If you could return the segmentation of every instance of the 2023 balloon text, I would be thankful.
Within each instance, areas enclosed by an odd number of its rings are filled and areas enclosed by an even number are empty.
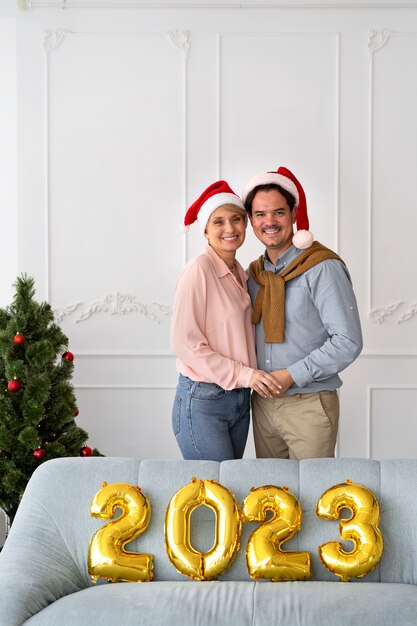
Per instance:
[[[216,481],[193,478],[191,482],[179,489],[170,500],[165,517],[165,544],[168,557],[179,573],[196,580],[209,580],[220,576],[230,566],[240,547],[242,523],[263,522],[249,537],[246,549],[246,560],[250,578],[273,581],[306,580],[311,577],[310,552],[284,551],[281,546],[301,529],[302,511],[299,501],[287,488],[270,485],[252,488],[244,500],[240,512],[235,498],[229,490]],[[153,555],[125,551],[125,546],[146,531],[151,517],[151,503],[139,487],[126,483],[104,484],[93,498],[90,510],[91,516],[110,521],[95,533],[90,542],[88,554],[88,571],[95,583],[100,577],[112,582],[123,581],[137,582],[153,580],[154,570]],[[316,515],[325,520],[338,520],[342,509],[350,509],[351,517],[339,520],[340,539],[354,543],[352,551],[345,551],[339,542],[329,542],[318,546],[319,557],[324,566],[345,582],[354,577],[359,579],[376,567],[383,554],[383,538],[379,528],[380,508],[375,496],[367,488],[348,479],[346,483],[335,485],[328,489],[317,502]],[[190,540],[191,514],[198,506],[207,506],[215,512],[215,539],[212,548],[204,553],[194,550]],[[117,508],[122,510],[122,515],[113,520]]]

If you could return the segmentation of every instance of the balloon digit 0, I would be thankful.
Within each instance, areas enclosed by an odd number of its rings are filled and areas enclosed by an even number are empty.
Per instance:
[[[292,537],[300,529],[302,514],[301,507],[296,497],[285,489],[269,485],[257,488],[252,488],[242,505],[242,518],[244,522],[261,521],[265,522],[250,535],[246,554],[249,573],[252,578],[259,579],[267,579],[272,581],[293,580],[305,580],[310,578],[311,572],[310,556],[308,552],[285,552],[281,550],[281,545]],[[274,514],[271,520],[265,521],[267,512],[271,510]]]
[[[122,516],[108,523],[95,533],[90,543],[88,555],[88,570],[94,583],[99,578],[105,578],[112,582],[121,581],[148,581],[153,579],[153,559],[152,555],[124,551],[125,545],[135,539],[147,529],[150,519],[150,504],[148,499],[138,488],[126,483],[115,483],[108,485],[103,482],[103,488],[94,496],[90,510],[91,516],[103,519],[111,519],[114,515],[116,507],[122,510]]]
[[[316,514],[321,518],[334,520],[338,519],[342,508],[349,508],[352,512],[352,516],[348,519],[341,519],[339,523],[341,540],[351,540],[355,546],[351,552],[346,552],[338,542],[329,542],[319,547],[319,555],[325,567],[346,582],[352,577],[360,578],[376,567],[382,556],[383,550],[383,541],[382,534],[378,527],[380,515],[379,505],[373,494],[367,489],[361,485],[347,481],[346,483],[333,486],[322,495],[317,504]]]
[[[228,490],[217,482],[210,480],[199,480],[194,478],[191,482],[179,490],[172,498],[167,509],[165,521],[165,540],[167,553],[171,561],[178,571],[196,580],[207,580],[217,577],[229,567],[239,548],[241,524],[236,500]],[[213,547],[205,554],[197,551],[191,546],[190,537],[190,517],[193,510],[202,505],[206,505],[214,511],[216,518],[216,526],[215,541]]]

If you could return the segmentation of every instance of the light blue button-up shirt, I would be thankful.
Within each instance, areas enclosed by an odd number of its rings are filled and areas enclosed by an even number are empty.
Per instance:
[[[348,270],[342,262],[335,259],[331,259],[319,263],[299,276],[285,283],[285,341],[281,343],[265,343],[263,320],[256,326],[256,343],[258,367],[266,371],[272,371],[278,369],[287,369],[295,382],[286,393],[290,395],[297,393],[309,393],[340,388],[342,382],[338,374],[350,364],[360,353],[363,345],[361,328],[357,304]],[[274,264],[264,254],[264,269],[278,274],[303,251],[292,245]],[[251,276],[247,282],[252,304],[260,287]]]

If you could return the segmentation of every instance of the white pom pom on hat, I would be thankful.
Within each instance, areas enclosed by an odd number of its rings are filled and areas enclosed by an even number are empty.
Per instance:
[[[188,209],[184,218],[184,224],[181,228],[182,232],[186,232],[189,226],[196,221],[204,233],[211,214],[219,207],[225,205],[233,205],[245,211],[245,208],[241,199],[230,187],[227,182],[222,179],[211,184]]]
[[[248,195],[254,188],[260,185],[274,184],[278,185],[290,193],[295,198],[296,218],[297,231],[293,237],[293,244],[300,249],[306,249],[310,247],[314,240],[314,236],[309,230],[309,221],[307,211],[307,206],[305,194],[303,188],[300,183],[291,171],[284,167],[280,167],[274,172],[269,172],[255,176],[248,182],[242,194],[242,199],[244,203]]]

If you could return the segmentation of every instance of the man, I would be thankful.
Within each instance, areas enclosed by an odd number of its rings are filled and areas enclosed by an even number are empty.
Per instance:
[[[252,394],[254,440],[257,457],[268,457],[297,459],[334,456],[339,421],[339,402],[337,392],[342,383],[338,374],[357,358],[362,348],[362,335],[357,305],[348,270],[339,256],[313,239],[309,227],[305,195],[301,184],[288,169],[282,167],[275,171],[256,176],[249,181],[242,196],[255,235],[266,247],[265,254],[250,265],[248,286],[253,305],[253,322],[256,326],[256,340],[258,367],[273,374],[282,386],[279,396],[272,398],[262,398],[257,393]],[[294,236],[294,223],[298,230]]]

